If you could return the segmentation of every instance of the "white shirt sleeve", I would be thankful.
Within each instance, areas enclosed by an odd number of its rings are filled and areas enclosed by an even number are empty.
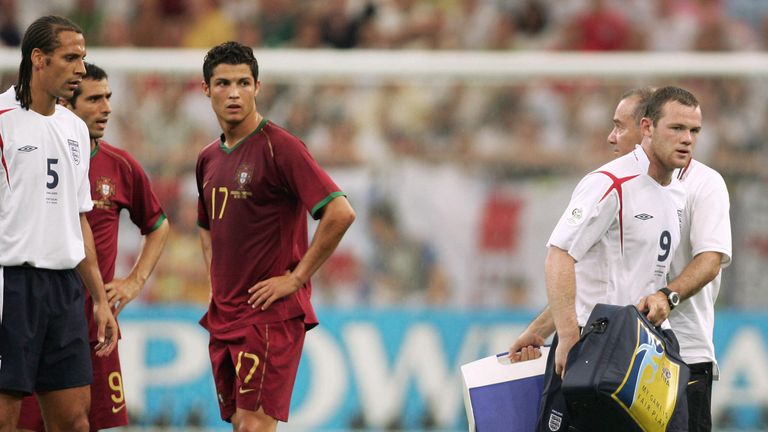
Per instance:
[[[721,264],[723,268],[727,267],[731,261],[732,246],[731,229],[729,211],[730,207],[728,190],[722,176],[712,170],[705,181],[696,185],[697,191],[691,191],[693,199],[691,207],[691,225],[690,239],[693,257],[702,252],[719,252],[723,255]]]
[[[577,186],[566,209],[555,228],[548,242],[548,246],[555,246],[566,251],[578,262],[591,247],[600,241],[617,217],[619,209],[619,201],[616,190],[611,190],[612,182],[610,178],[600,173],[590,173],[581,180]]]
[[[79,141],[81,152],[81,164],[83,168],[79,171],[81,176],[78,180],[78,190],[77,195],[79,211],[81,213],[85,213],[91,211],[93,207],[93,203],[91,195],[89,177],[90,155],[90,137],[85,123],[82,123],[80,128],[83,133],[78,134],[83,137]]]

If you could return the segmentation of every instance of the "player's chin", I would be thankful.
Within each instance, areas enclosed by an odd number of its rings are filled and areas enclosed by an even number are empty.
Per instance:
[[[671,165],[675,168],[684,168],[689,162],[691,158],[691,154],[689,153],[676,153],[674,157],[672,159],[672,163]]]
[[[75,90],[72,88],[68,86],[68,87],[60,89],[60,90],[56,96],[61,99],[71,99],[74,95]]]
[[[242,122],[243,120],[243,116],[241,115],[223,115],[223,120],[228,124],[232,125],[236,125]]]

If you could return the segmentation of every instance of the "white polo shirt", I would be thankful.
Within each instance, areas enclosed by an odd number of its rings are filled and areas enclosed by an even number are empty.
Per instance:
[[[25,264],[45,269],[73,269],[85,256],[79,214],[91,210],[92,205],[88,175],[90,153],[88,129],[84,122],[68,109],[58,105],[53,115],[45,116],[31,110],[22,109],[15,97],[14,87],[0,95],[0,205],[0,265],[9,266]]]
[[[548,244],[564,250],[576,260],[576,313],[578,324],[584,326],[595,304],[600,303],[619,305],[637,304],[642,297],[653,293],[666,286],[667,274],[680,238],[680,221],[685,203],[685,193],[679,181],[674,177],[669,185],[663,186],[647,175],[649,161],[642,147],[636,145],[635,150],[606,164],[584,177],[575,189],[569,204],[550,237]]]
[[[718,252],[722,254],[721,268],[727,267],[731,261],[732,248],[731,229],[729,213],[729,194],[724,180],[717,171],[693,159],[690,164],[678,174],[687,193],[687,204],[683,215],[682,238],[672,264],[670,275],[672,280],[678,276],[693,258],[701,252]],[[671,313],[669,320],[680,343],[680,350],[683,360],[689,364],[716,361],[713,341],[714,313],[714,305],[720,289],[721,273],[718,273],[714,280],[704,286],[700,292],[683,302]]]

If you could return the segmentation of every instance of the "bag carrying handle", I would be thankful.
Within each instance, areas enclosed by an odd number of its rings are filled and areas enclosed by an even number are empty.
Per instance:
[[[656,330],[656,334],[661,337],[665,346],[665,351],[674,358],[682,362],[682,358],[675,351],[679,351],[679,342],[669,336],[665,330],[660,326],[654,326],[640,310],[634,305],[627,305],[635,310],[637,315],[648,327]],[[584,328],[583,332],[580,337],[580,340],[593,333],[598,334],[604,333],[612,320],[610,316],[601,316],[592,322],[589,326]],[[670,344],[676,349],[673,350],[666,349]],[[618,313],[617,309],[614,313]]]

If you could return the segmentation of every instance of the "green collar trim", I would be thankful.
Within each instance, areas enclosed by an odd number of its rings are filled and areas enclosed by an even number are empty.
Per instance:
[[[262,120],[254,131],[242,139],[238,142],[231,148],[226,146],[224,137],[223,133],[220,138],[220,149],[226,153],[230,154],[236,149],[245,141],[257,133],[261,131],[268,121],[266,118],[262,118]]]

